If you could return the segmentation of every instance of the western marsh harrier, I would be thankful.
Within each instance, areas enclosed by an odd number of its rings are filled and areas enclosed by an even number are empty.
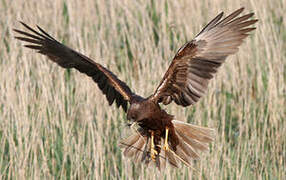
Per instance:
[[[38,26],[38,32],[22,22],[21,23],[29,32],[14,29],[14,31],[22,35],[14,38],[30,43],[26,47],[37,50],[37,52],[47,56],[52,61],[64,68],[74,68],[92,78],[106,97],[110,106],[116,101],[117,107],[122,107],[127,114],[127,119],[139,125],[135,133],[120,142],[120,146],[124,148],[124,155],[146,163],[154,162],[158,168],[165,166],[166,160],[173,166],[178,167],[178,159],[187,165],[190,165],[192,159],[199,159],[198,151],[204,151],[208,150],[208,145],[214,138],[214,133],[213,129],[205,128],[174,120],[174,117],[161,108],[159,104],[162,103],[165,105],[169,104],[173,101],[178,105],[185,107],[196,103],[205,93],[209,82],[217,71],[228,55],[236,53],[243,41],[255,27],[249,27],[258,21],[250,18],[255,14],[251,13],[238,17],[245,8],[240,8],[222,20],[223,12],[218,15],[204,27],[200,33],[191,41],[182,46],[175,55],[166,73],[153,94],[146,98],[140,96],[134,93],[128,86],[109,70],[82,54],[60,43]]]

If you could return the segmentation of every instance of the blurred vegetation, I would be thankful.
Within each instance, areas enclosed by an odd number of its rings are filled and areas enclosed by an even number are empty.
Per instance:
[[[175,179],[286,179],[286,173],[286,121],[286,13],[286,2],[281,0],[257,2],[253,0],[240,2],[219,0],[215,1],[206,0],[200,1],[167,1],[144,0],[134,1],[96,0],[70,1],[64,0],[46,1],[42,0],[18,1],[1,0],[0,5],[0,159],[0,179],[153,179],[158,178]],[[259,19],[256,32],[251,33],[236,55],[230,57],[210,85],[207,95],[195,106],[186,108],[179,107],[174,104],[164,107],[179,120],[217,129],[216,141],[210,146],[210,153],[203,153],[200,161],[194,161],[193,166],[197,171],[184,167],[177,169],[168,168],[160,173],[154,168],[147,167],[143,164],[136,164],[124,158],[118,146],[118,141],[127,131],[131,131],[126,125],[127,121],[124,112],[115,106],[109,107],[106,100],[92,80],[74,70],[65,70],[45,60],[46,58],[30,50],[23,48],[22,44],[14,39],[13,28],[22,28],[17,21],[23,21],[31,25],[39,25],[58,40],[90,57],[110,69],[129,85],[137,93],[146,96],[150,95],[157,86],[177,50],[187,41],[192,39],[209,20],[222,11],[228,14],[242,6],[246,7],[246,12],[255,12],[255,18]]]

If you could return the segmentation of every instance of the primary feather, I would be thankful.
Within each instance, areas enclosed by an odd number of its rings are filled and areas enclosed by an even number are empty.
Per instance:
[[[22,22],[20,23],[32,33],[30,33],[15,29],[13,30],[23,36],[17,36],[14,38],[30,43],[24,46],[36,50],[40,53],[47,56],[49,59],[64,68],[74,68],[81,72],[89,76],[96,82],[98,86],[106,97],[110,106],[115,101],[118,107],[121,106],[127,112],[127,102],[130,102],[135,95],[125,83],[117,78],[113,73],[106,68],[87,57],[76,51],[64,45],[56,40],[38,26],[37,27],[40,32],[38,32]]]
[[[168,104],[174,101],[177,105],[187,106],[195,104],[205,93],[207,89],[209,81],[214,75],[225,60],[227,56],[235,53],[238,51],[238,47],[242,44],[243,40],[250,34],[246,34],[256,28],[248,27],[258,21],[255,19],[250,21],[250,18],[255,14],[251,13],[240,17],[236,17],[245,9],[241,8],[231,14],[225,18],[221,20],[223,13],[221,13],[208,24],[203,29],[193,40],[187,43],[178,50],[170,66],[164,76],[160,84],[153,95],[153,99],[158,102],[163,102],[163,104]]]

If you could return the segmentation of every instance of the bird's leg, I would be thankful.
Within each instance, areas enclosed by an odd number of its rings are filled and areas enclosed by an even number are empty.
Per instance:
[[[151,157],[153,161],[156,161],[156,155],[159,153],[155,150],[154,137],[154,131],[151,131]]]
[[[168,135],[169,129],[170,128],[166,127],[165,134],[165,140],[164,147],[163,147],[165,151],[169,151],[170,149],[168,143]]]

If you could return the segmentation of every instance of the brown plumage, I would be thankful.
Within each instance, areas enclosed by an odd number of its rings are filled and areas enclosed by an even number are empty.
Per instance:
[[[98,63],[60,43],[38,26],[39,33],[21,21],[21,24],[31,32],[14,29],[14,31],[22,35],[15,38],[29,43],[26,47],[37,50],[40,53],[45,55],[51,60],[64,68],[74,68],[91,77],[97,84],[99,88],[106,97],[110,105],[115,101],[118,107],[121,106],[127,114],[127,119],[139,125],[135,133],[120,142],[120,146],[124,148],[124,155],[128,157],[132,157],[137,161],[146,163],[155,162],[156,166],[160,168],[164,167],[168,161],[174,168],[179,166],[178,160],[188,165],[190,165],[192,159],[199,159],[198,151],[204,151],[208,150],[208,145],[214,138],[214,130],[193,125],[174,120],[174,117],[160,108],[159,103],[168,104],[173,101],[177,104],[185,107],[196,103],[205,94],[209,81],[217,71],[228,55],[236,53],[243,40],[248,36],[248,32],[252,31],[256,28],[250,26],[258,21],[249,19],[254,15],[251,13],[240,17],[236,17],[243,11],[243,7],[225,18],[221,20],[223,13],[221,13],[208,24],[203,29],[192,41],[188,42],[178,50],[172,62],[156,90],[150,97],[144,98],[132,92],[130,88],[110,71]],[[128,102],[130,105],[128,109]]]

